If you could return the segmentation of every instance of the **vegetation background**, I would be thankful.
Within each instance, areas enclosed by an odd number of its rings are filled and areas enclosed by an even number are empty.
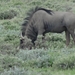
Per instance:
[[[36,49],[28,50],[18,50],[17,48],[19,45],[19,38],[21,31],[21,24],[23,23],[23,19],[28,15],[25,14],[29,11],[28,10],[37,6],[46,8],[51,9],[55,11],[67,11],[74,12],[75,14],[75,0],[0,0],[0,75],[75,75],[75,46],[73,46],[73,42],[72,39],[70,45],[71,47],[66,48],[65,43],[65,36],[64,32],[60,34],[52,33],[46,34],[46,40],[44,44],[38,45]],[[45,49],[41,47],[44,46],[45,46]]]

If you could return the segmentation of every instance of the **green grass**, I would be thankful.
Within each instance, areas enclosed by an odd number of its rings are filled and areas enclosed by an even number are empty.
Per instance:
[[[68,47],[66,49],[65,43],[66,41],[64,32],[60,34],[52,33],[46,34],[46,39],[45,43],[39,45],[36,49],[28,50],[29,49],[23,50],[19,50],[17,47],[19,46],[19,42],[21,31],[21,25],[23,22],[23,20],[26,16],[27,11],[31,8],[34,8],[35,6],[39,6],[50,9],[54,10],[63,11],[70,11],[75,13],[75,0],[0,0],[0,75],[75,75],[75,46],[70,47]],[[73,41],[71,40],[70,46],[73,44]],[[15,11],[12,14],[11,10]],[[45,49],[41,47],[44,46],[45,46]],[[10,17],[11,17],[12,15],[12,18],[7,18]],[[3,18],[6,17],[6,19]],[[16,14],[18,15],[15,15]]]

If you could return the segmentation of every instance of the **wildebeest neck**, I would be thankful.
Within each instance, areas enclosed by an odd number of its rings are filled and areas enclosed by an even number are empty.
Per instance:
[[[32,39],[32,41],[35,41],[37,36],[37,33],[36,33],[32,24],[31,22],[27,27],[25,34],[28,38]]]

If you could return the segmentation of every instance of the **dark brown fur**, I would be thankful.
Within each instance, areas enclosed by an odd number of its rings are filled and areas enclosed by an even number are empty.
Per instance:
[[[49,10],[42,8],[38,8],[36,7],[34,11],[28,13],[29,17],[25,18],[25,21],[22,25],[22,36],[26,36],[33,41],[31,42],[34,43],[34,42],[37,38],[38,35],[45,35],[45,33],[52,32],[56,33],[60,33],[64,31],[65,31],[66,37],[66,45],[69,45],[70,41],[70,33],[75,43],[75,36],[74,32],[75,26],[75,14],[74,14],[70,12],[62,12]]]

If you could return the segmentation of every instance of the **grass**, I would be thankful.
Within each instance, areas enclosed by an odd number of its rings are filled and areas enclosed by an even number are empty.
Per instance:
[[[26,16],[27,11],[31,8],[36,7],[34,6],[39,6],[50,9],[54,10],[65,11],[71,11],[75,13],[75,0],[43,0],[11,0],[0,0],[0,75],[75,75],[75,48],[73,45],[72,48],[67,47],[67,49],[65,45],[66,39],[65,41],[65,36],[64,32],[60,34],[52,33],[46,34],[46,41],[42,44],[38,46],[37,47],[36,49],[28,50],[29,49],[20,50],[17,48],[19,45],[19,40],[21,32],[21,25],[23,21],[23,20]],[[70,45],[74,43],[73,42],[72,39]],[[15,12],[11,12],[12,9]],[[9,18],[9,16],[12,16],[12,18]],[[45,48],[42,48],[42,46],[45,46]],[[7,17],[6,19],[3,17]],[[18,15],[15,15],[16,14]]]

